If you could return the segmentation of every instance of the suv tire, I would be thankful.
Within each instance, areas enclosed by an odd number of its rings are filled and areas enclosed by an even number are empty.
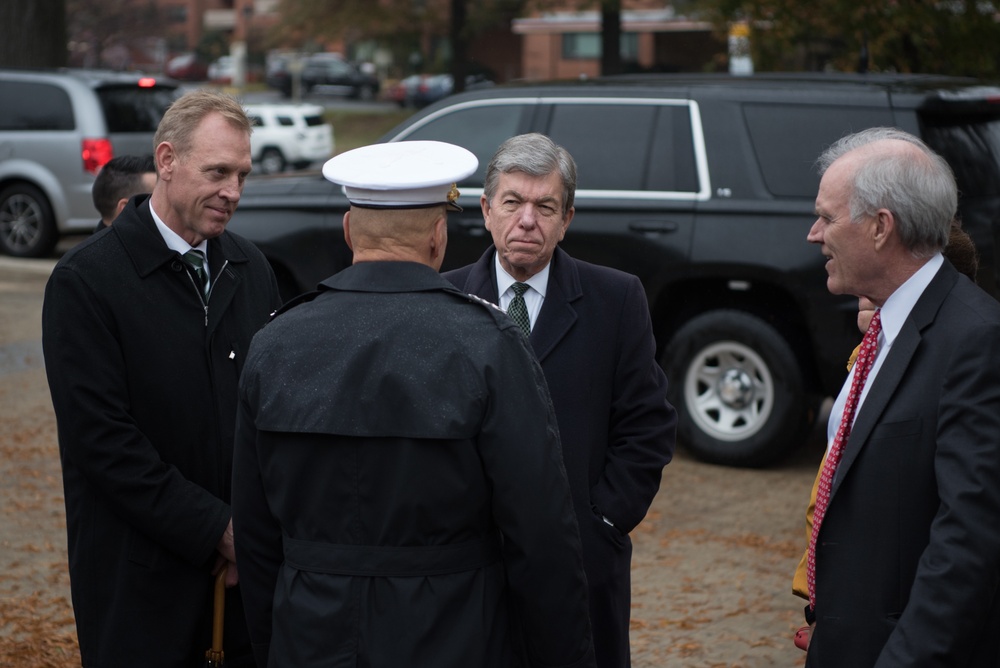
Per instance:
[[[0,190],[0,249],[9,256],[32,258],[48,256],[53,250],[58,240],[57,227],[51,205],[42,191],[31,184],[17,183]]]
[[[678,438],[697,458],[714,463],[736,466],[762,466],[775,460],[799,445],[815,417],[798,362],[790,345],[775,328],[756,316],[738,310],[716,310],[697,316],[683,326],[666,347],[661,360],[670,381],[670,401],[679,411]]]
[[[261,173],[266,174],[275,174],[283,172],[286,167],[286,161],[280,149],[269,147],[262,150],[260,161]]]

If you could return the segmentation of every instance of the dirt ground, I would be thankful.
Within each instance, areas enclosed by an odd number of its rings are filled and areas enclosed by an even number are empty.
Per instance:
[[[817,434],[791,459],[767,470],[740,470],[697,463],[681,451],[665,471],[663,484],[645,521],[634,531],[632,637],[634,668],[757,668],[804,665],[804,654],[792,646],[792,633],[800,625],[802,602],[790,593],[791,575],[803,549],[802,512],[822,451],[821,437]],[[0,258],[0,667],[79,667],[70,600],[66,555],[65,519],[54,418],[44,373],[40,339],[40,316],[44,284],[55,261]]]

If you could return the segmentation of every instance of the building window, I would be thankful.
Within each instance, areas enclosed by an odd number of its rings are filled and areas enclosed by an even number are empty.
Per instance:
[[[164,10],[167,22],[172,23],[186,23],[187,19],[187,6],[182,5],[166,6]]]
[[[562,58],[567,60],[582,59],[599,59],[601,55],[601,33],[563,33],[562,38]],[[622,33],[620,41],[620,53],[622,60],[630,62],[638,60],[638,33]]]

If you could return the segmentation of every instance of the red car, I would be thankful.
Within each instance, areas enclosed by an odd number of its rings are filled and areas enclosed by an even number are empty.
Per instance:
[[[207,65],[198,58],[197,54],[193,53],[185,53],[172,58],[167,64],[165,68],[165,74],[169,77],[180,80],[189,81],[203,81],[207,79]]]

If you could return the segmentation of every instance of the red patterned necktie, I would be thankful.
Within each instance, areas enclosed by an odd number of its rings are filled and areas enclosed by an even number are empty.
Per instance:
[[[877,355],[878,337],[881,330],[880,311],[876,311],[863,339],[855,366],[855,373],[845,405],[840,424],[823,466],[817,491],[812,529],[807,558],[807,576],[811,607],[815,609],[815,556],[818,534],[829,503],[833,480],[845,445],[851,432],[857,406],[868,375]]]

